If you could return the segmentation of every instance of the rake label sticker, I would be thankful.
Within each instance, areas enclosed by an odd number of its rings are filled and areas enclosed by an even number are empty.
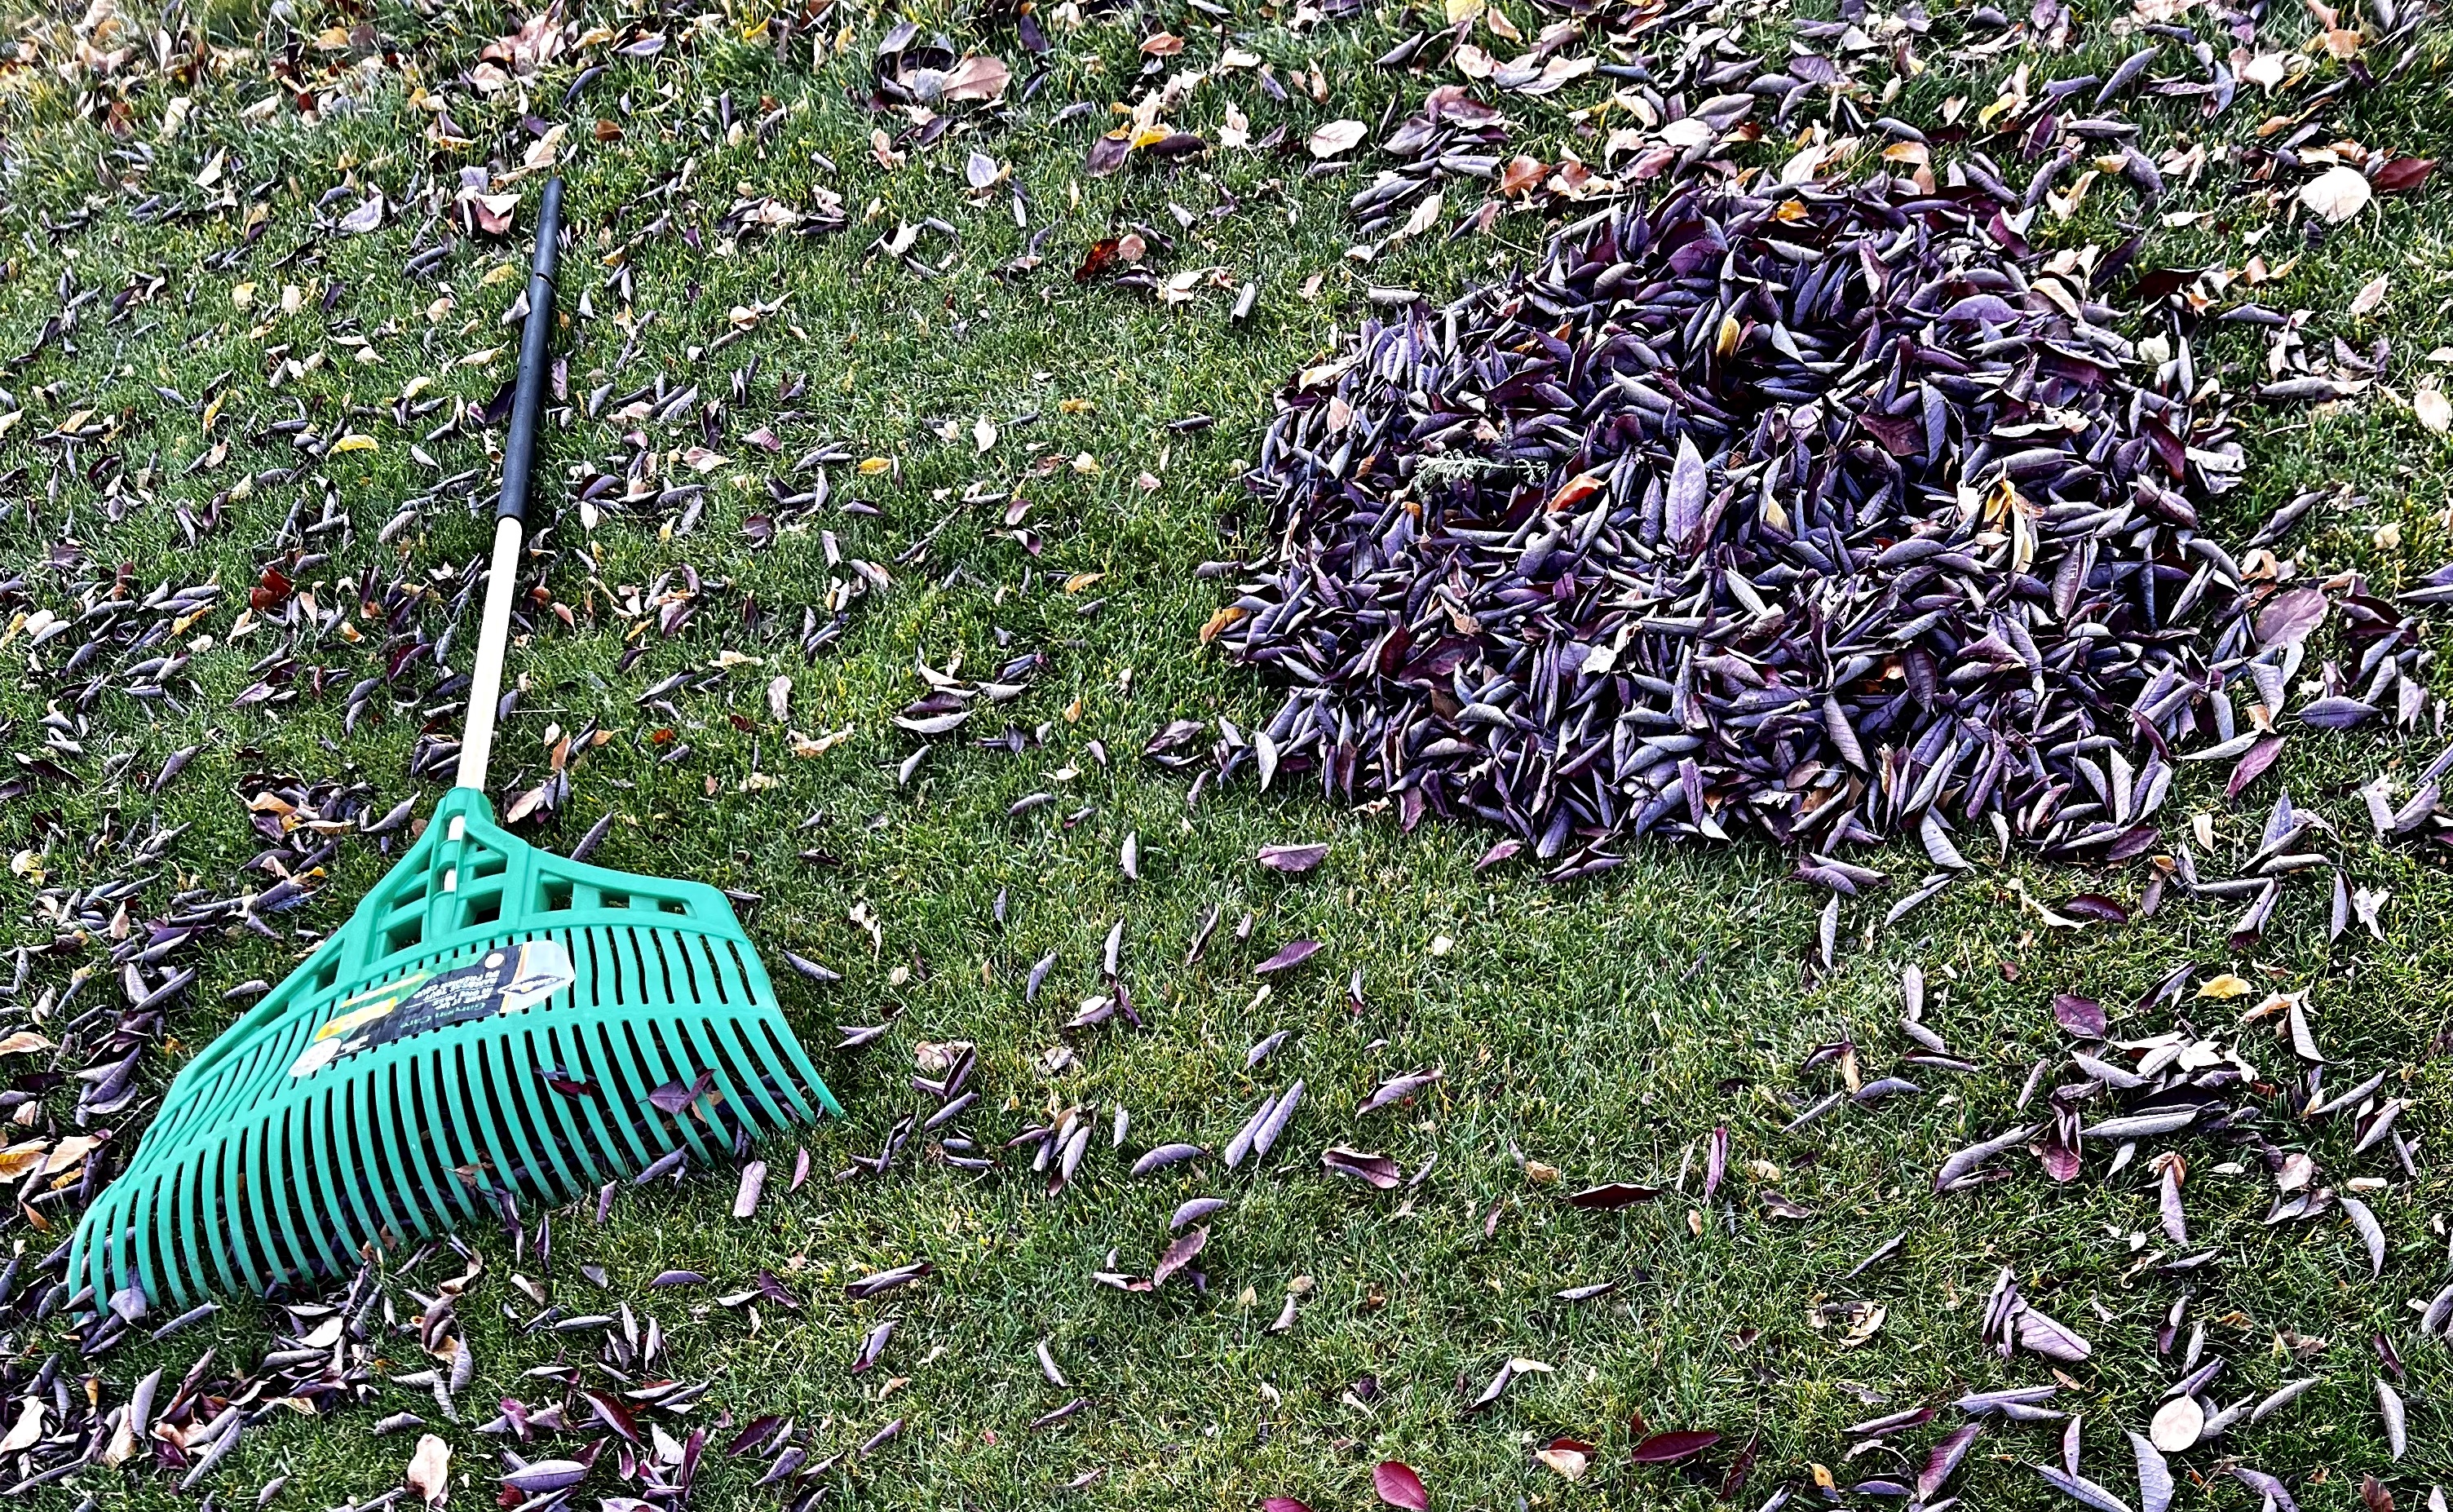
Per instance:
[[[500,1014],[519,1013],[540,1005],[576,979],[566,946],[549,939],[491,950],[469,964],[440,971],[416,972],[341,1002],[290,1069],[293,1078],[310,1075],[334,1062],[417,1034]]]

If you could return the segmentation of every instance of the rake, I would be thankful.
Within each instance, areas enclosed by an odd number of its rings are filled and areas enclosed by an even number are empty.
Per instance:
[[[544,188],[491,560],[456,778],[420,836],[336,934],[178,1074],[127,1169],[85,1213],[74,1239],[70,1270],[108,1300],[134,1287],[150,1302],[189,1303],[208,1289],[258,1291],[354,1268],[368,1245],[429,1234],[465,1221],[568,1201],[588,1186],[676,1155],[708,1159],[756,1133],[842,1111],[788,1026],[766,971],[724,894],[704,884],[638,876],[568,860],[530,846],[497,826],[485,791],[552,328],[562,182]]]

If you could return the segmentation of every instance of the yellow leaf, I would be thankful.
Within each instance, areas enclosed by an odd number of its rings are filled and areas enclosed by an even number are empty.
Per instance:
[[[1211,643],[1221,633],[1248,617],[1249,611],[1232,604],[1222,607],[1213,613],[1200,630],[1199,639],[1202,644]]]
[[[30,1029],[20,1029],[0,1040],[0,1056],[39,1051],[53,1048],[53,1042]]]
[[[2254,990],[2253,985],[2234,973],[2224,973],[2209,980],[2200,986],[2196,995],[2201,998],[2226,1000],[2244,995]]]
[[[377,444],[372,437],[362,434],[354,433],[343,437],[334,443],[330,448],[331,453],[339,453],[376,449]]]
[[[39,1164],[49,1147],[49,1141],[39,1138],[23,1142],[0,1151],[0,1180],[16,1180]]]
[[[870,457],[862,461],[858,466],[857,471],[864,476],[874,476],[887,472],[891,467],[890,459],[883,457]]]

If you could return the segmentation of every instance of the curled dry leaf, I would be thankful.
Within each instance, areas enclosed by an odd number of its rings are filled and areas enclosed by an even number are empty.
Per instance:
[[[2167,1512],[2175,1492],[2175,1482],[2163,1454],[2148,1438],[2131,1431],[2128,1435],[2133,1449],[2140,1490],[2140,1512]]]
[[[2065,1495],[2095,1512],[2132,1512],[2127,1503],[2114,1493],[2094,1482],[2061,1467],[2037,1464],[2033,1466],[2044,1479]]]
[[[1208,1230],[1205,1227],[1195,1227],[1170,1243],[1152,1271],[1150,1281],[1153,1290],[1199,1256],[1207,1243]]]
[[[1402,1182],[1402,1173],[1396,1163],[1385,1154],[1360,1151],[1342,1146],[1332,1146],[1324,1152],[1322,1160],[1325,1168],[1333,1173],[1351,1177],[1381,1190],[1392,1190]]]
[[[2403,1459],[2407,1450],[2406,1412],[2400,1393],[2380,1374],[2373,1382],[2375,1395],[2391,1456],[2396,1461]]]

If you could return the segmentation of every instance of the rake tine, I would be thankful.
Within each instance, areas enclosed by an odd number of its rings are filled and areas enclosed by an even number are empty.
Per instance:
[[[360,1239],[389,1229],[400,1232],[408,1227],[389,1194],[397,1189],[397,1178],[391,1175],[392,1161],[384,1142],[374,1136],[370,1090],[362,1083],[354,1081],[347,1084],[345,1096],[349,1112],[352,1156],[347,1167],[354,1177],[348,1186],[358,1222],[352,1235]]]
[[[416,1210],[412,1229],[421,1238],[431,1234],[455,1212],[462,1218],[472,1216],[474,1210],[453,1168],[463,1163],[457,1150],[447,1146],[439,1151],[443,1165],[436,1166],[437,1145],[456,1144],[455,1131],[439,1118],[439,1110],[428,1105],[429,1084],[440,1065],[440,1055],[430,1050],[415,1060],[393,1064],[392,1072],[397,1100],[393,1107],[396,1122],[404,1110],[413,1113],[418,1130],[432,1132],[415,1144],[404,1129],[398,1148],[427,1195],[428,1201]]]
[[[634,1170],[651,1159],[636,1121],[625,1112],[639,1105],[648,1088],[621,1049],[609,1026],[599,1025],[574,1031],[574,1064],[593,1066],[600,1096],[589,1101],[588,1115],[598,1127],[608,1167],[597,1173],[599,1180],[613,1173],[613,1167],[626,1165]],[[585,1036],[592,1036],[598,1048],[592,1053],[587,1053]]]

